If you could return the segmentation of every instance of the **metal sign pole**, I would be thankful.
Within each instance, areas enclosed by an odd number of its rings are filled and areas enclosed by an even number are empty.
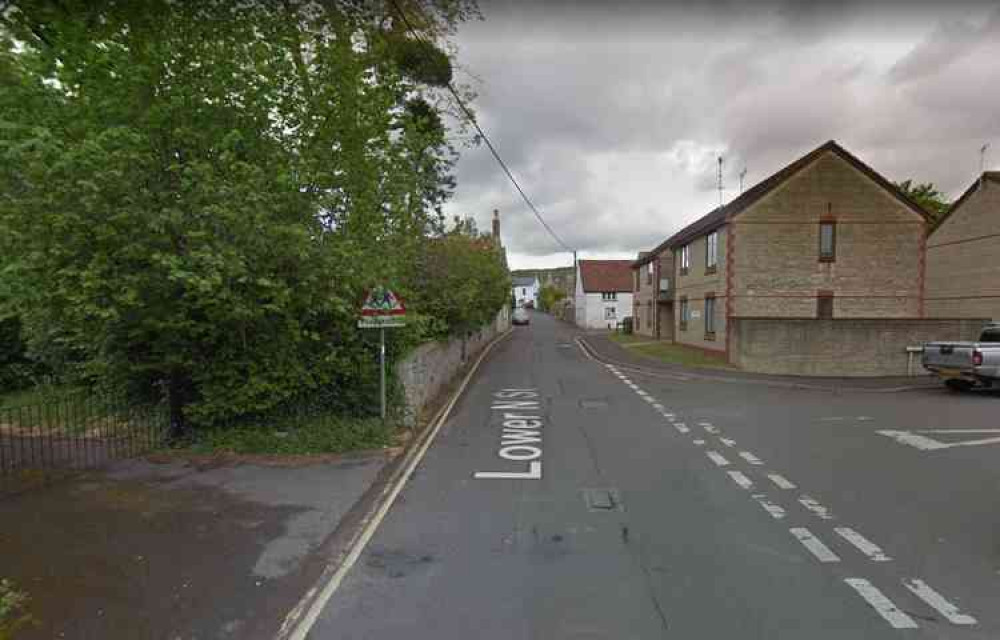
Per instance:
[[[386,354],[385,339],[385,329],[383,326],[380,330],[380,397],[381,401],[380,406],[380,412],[381,418],[384,422],[386,418],[386,382],[385,359]]]

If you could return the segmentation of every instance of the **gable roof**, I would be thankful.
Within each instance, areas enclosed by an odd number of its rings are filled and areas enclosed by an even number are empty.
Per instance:
[[[975,180],[949,208],[936,224],[935,231],[943,226],[943,225],[950,217],[979,187],[985,180],[988,180],[1000,183],[1000,171],[985,171],[980,177]]]
[[[871,179],[903,204],[929,222],[933,221],[932,217],[919,205],[892,183],[834,141],[830,140],[747,190],[727,204],[716,208],[670,237],[661,246],[668,246],[674,248],[685,245],[695,238],[717,229],[785,182],[825,152],[833,152]]]
[[[631,292],[633,287],[630,260],[579,260],[579,266],[582,285],[584,293],[609,292]]]

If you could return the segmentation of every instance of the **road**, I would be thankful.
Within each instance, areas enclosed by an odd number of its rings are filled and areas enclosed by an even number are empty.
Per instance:
[[[999,437],[1000,422],[1000,397],[928,391],[887,394],[830,392],[659,378],[616,369],[590,359],[575,343],[576,329],[535,313],[530,327],[518,327],[485,362],[404,491],[311,630],[311,639],[577,639],[720,638],[763,639],[1000,638],[1000,443],[967,444]],[[522,477],[475,477],[476,473],[516,474]]]

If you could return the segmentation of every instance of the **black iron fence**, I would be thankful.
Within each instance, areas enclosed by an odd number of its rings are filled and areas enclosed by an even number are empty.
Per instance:
[[[150,450],[162,443],[168,429],[168,415],[165,405],[144,406],[117,399],[81,393],[20,406],[0,407],[0,492],[19,486],[21,480],[36,478],[39,474],[97,468],[113,460],[135,456]]]

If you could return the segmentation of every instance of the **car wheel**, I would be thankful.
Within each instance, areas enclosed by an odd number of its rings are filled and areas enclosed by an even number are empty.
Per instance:
[[[969,391],[973,388],[973,384],[969,381],[956,379],[950,379],[945,382],[945,384],[951,391],[958,392],[965,392]]]

